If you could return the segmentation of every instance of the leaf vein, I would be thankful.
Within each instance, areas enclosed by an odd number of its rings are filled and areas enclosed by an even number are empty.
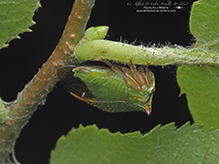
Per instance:
[[[194,131],[191,131],[182,143],[174,158],[172,162],[172,164],[174,164],[180,153],[186,143],[186,140],[187,142],[189,138],[193,132]]]
[[[214,142],[216,139],[215,137],[214,137],[207,148],[203,157],[202,164],[204,164],[207,159],[207,157],[209,150],[212,146]]]

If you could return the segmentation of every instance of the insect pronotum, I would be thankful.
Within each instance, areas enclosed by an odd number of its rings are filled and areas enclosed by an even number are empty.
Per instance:
[[[153,94],[155,90],[155,78],[153,73],[148,70],[148,66],[138,66],[138,68],[132,64],[132,60],[130,60],[129,68],[124,67],[105,61],[102,58],[101,61],[107,64],[110,68],[103,66],[66,66],[58,69],[58,75],[60,80],[73,96],[104,111],[111,112],[119,112],[142,111],[151,114],[151,105]]]

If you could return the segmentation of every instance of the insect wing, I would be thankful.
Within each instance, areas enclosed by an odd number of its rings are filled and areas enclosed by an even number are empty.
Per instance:
[[[86,84],[79,78],[74,76],[74,72],[71,70],[76,67],[74,66],[63,66],[57,70],[58,78],[59,76],[60,81],[63,85],[68,91],[72,92],[78,96],[86,95],[84,96],[87,98],[91,98],[95,96],[89,91],[89,90]]]

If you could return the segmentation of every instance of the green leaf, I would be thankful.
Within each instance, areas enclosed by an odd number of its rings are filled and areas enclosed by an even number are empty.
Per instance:
[[[8,42],[12,40],[12,39],[19,38],[18,34],[24,32],[28,32],[32,31],[27,27],[33,26],[34,22],[32,19],[33,15],[35,11],[40,5],[38,0],[0,0],[0,45],[0,49],[4,47],[8,46]]]
[[[5,106],[2,100],[0,98],[0,123],[4,123],[8,118],[7,114],[9,113],[9,109],[5,108]]]
[[[204,123],[204,129],[208,129],[213,127],[214,129],[218,129],[219,127],[219,92],[219,69],[214,66],[209,66],[203,65],[205,66],[200,67],[196,65],[192,65],[190,66],[185,66],[185,68],[182,66],[177,69],[177,80],[181,90],[181,94],[186,93],[189,108],[195,122],[198,123]]]
[[[190,29],[191,33],[195,36],[197,41],[195,46],[198,47],[207,48],[211,48],[214,52],[219,52],[219,18],[218,20],[219,12],[219,5],[218,0],[200,0],[202,1],[195,2],[192,7],[190,18]]]
[[[219,128],[219,123],[218,119],[219,113],[219,105],[218,101],[219,93],[217,93],[219,86],[218,76],[219,70],[214,66],[205,66],[204,67],[194,66],[179,67],[177,73],[177,80],[179,85],[181,89],[181,94],[186,93],[189,108],[195,122],[201,123],[200,122],[204,123],[204,128],[205,130],[213,127],[215,129]],[[192,34],[196,37],[197,41],[194,49],[199,49],[200,51],[207,52],[206,50],[210,48],[210,50],[215,52],[219,52],[219,21],[218,17],[219,13],[219,3],[215,0],[200,0],[202,1],[195,2],[193,6],[191,11],[190,22],[190,29]],[[219,59],[214,55],[209,53],[205,55],[205,56],[213,57],[215,61]],[[205,62],[204,56],[201,59]]]
[[[107,129],[98,130],[96,126],[89,126],[85,127],[81,126],[76,130],[75,129],[71,130],[67,136],[62,136],[58,141],[55,149],[51,154],[51,164],[70,164],[74,163],[81,164],[96,164],[100,163],[103,164],[107,163],[120,164],[140,164],[144,163],[151,164],[167,164],[174,163],[178,164],[193,163],[197,164],[200,163],[204,164],[209,163],[213,164],[219,162],[219,157],[217,153],[219,150],[219,131],[213,131],[203,132],[201,127],[197,125],[190,126],[187,124],[176,131],[174,124],[169,124],[161,128],[157,127],[150,131],[150,132],[143,136],[138,132],[126,134],[122,134],[118,132],[114,134],[110,133]]]

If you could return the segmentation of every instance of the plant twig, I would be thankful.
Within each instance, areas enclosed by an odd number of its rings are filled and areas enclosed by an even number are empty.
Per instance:
[[[89,60],[99,60],[101,57],[108,60],[118,61],[120,62],[129,63],[129,59],[132,58],[133,64],[144,65],[162,65],[160,66],[169,65],[174,65],[195,64],[200,65],[204,64],[219,65],[219,53],[215,52],[209,50],[203,46],[187,48],[185,48],[176,45],[171,47],[165,46],[161,48],[153,46],[149,47],[140,46],[136,46],[119,42],[115,42],[107,40],[92,40],[76,46],[74,50],[75,57],[81,62]]]
[[[74,58],[70,55],[73,51],[75,46],[81,38],[83,34],[92,9],[94,5],[95,0],[75,0],[75,2],[64,31],[62,36],[56,48],[48,60],[34,77],[25,87],[21,93],[19,93],[17,99],[10,105],[9,110],[9,118],[4,124],[0,125],[0,164],[3,164],[6,158],[13,150],[15,142],[19,135],[22,129],[26,124],[36,110],[38,106],[42,103],[58,81],[56,73],[57,68],[63,65],[68,64],[75,62]]]

